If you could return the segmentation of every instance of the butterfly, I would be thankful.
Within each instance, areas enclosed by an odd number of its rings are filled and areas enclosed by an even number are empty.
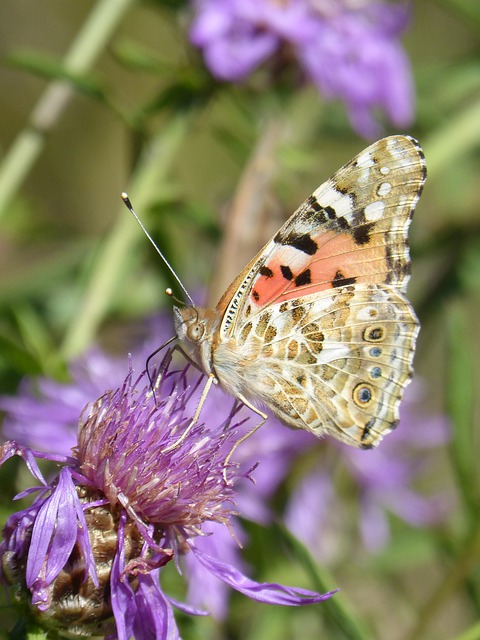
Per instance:
[[[412,364],[419,323],[405,294],[410,272],[407,231],[426,178],[425,158],[419,143],[409,136],[396,135],[382,139],[368,147],[340,169],[308,198],[231,284],[215,308],[174,307],[175,330],[182,349],[191,360],[215,382],[266,419],[260,407],[266,407],[288,426],[307,430],[319,437],[326,434],[355,447],[372,448],[398,424],[399,405],[405,387],[412,377]]]

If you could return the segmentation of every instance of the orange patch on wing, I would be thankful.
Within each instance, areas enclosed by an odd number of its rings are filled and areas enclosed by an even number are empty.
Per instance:
[[[265,265],[269,270],[271,275],[259,275],[255,281],[250,298],[253,304],[259,307],[292,299],[302,295],[311,295],[341,285],[343,280],[347,280],[345,284],[356,282],[379,284],[384,282],[389,269],[386,263],[385,250],[382,238],[374,235],[368,244],[358,245],[351,234],[328,231],[313,237],[319,247],[316,253],[311,256],[289,246],[282,246]],[[304,284],[305,278],[300,277],[308,269],[308,283]],[[294,282],[298,277],[300,284]]]

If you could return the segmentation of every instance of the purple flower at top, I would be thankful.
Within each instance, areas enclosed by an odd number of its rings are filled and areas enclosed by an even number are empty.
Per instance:
[[[100,635],[119,640],[173,640],[179,637],[173,613],[173,606],[190,615],[207,615],[204,611],[171,598],[163,592],[160,581],[163,568],[173,560],[178,565],[190,554],[197,564],[197,581],[210,574],[226,585],[259,602],[294,606],[318,603],[330,597],[333,593],[320,594],[273,583],[257,583],[246,576],[225,554],[212,555],[213,546],[202,548],[201,537],[208,535],[213,539],[221,528],[223,534],[231,533],[237,482],[248,474],[240,471],[238,465],[228,460],[241,432],[236,408],[223,412],[220,421],[204,423],[193,419],[190,407],[196,404],[202,376],[190,379],[186,369],[177,372],[170,369],[170,353],[166,354],[153,392],[144,373],[135,380],[131,370],[120,389],[105,392],[84,414],[80,422],[77,443],[71,456],[42,454],[11,441],[0,447],[0,465],[14,455],[20,455],[39,484],[20,495],[38,494],[31,506],[10,516],[4,529],[0,547],[1,579],[11,587],[16,599],[24,601],[36,623],[70,637]],[[63,465],[57,477],[47,483],[37,465],[36,458],[50,459]]]
[[[214,76],[223,81],[242,82],[263,62],[278,60],[272,67],[277,72],[285,67],[286,61],[297,64],[301,74],[313,82],[326,99],[339,99],[345,102],[352,126],[359,134],[369,137],[376,136],[381,130],[375,118],[376,111],[382,111],[395,127],[403,127],[411,123],[413,112],[413,89],[409,62],[398,38],[408,23],[408,11],[405,3],[395,4],[371,0],[227,0],[195,0],[195,13],[190,35],[192,43],[202,50],[206,65]]]

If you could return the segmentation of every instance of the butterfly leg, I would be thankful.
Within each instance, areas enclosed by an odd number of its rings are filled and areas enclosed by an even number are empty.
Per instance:
[[[180,438],[174,442],[171,446],[162,451],[163,453],[167,453],[180,445],[186,438],[193,427],[197,422],[209,392],[212,384],[218,384],[217,378],[212,374],[210,374],[207,379],[206,383],[204,387],[198,404],[194,414],[189,424],[184,431]]]
[[[249,402],[245,397],[239,394],[237,397],[244,405],[260,417],[262,420],[236,442],[235,443],[225,459],[224,467],[224,471],[223,473],[225,482],[228,484],[228,481],[226,475],[227,467],[230,460],[237,447],[247,440],[251,436],[267,421],[268,415],[261,411],[256,407]]]

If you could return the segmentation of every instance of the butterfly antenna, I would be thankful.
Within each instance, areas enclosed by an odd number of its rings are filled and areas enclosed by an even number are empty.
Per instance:
[[[170,287],[169,287],[165,289],[165,293],[168,297],[172,298],[175,302],[181,306],[185,306],[185,302],[176,297]]]
[[[124,191],[121,195],[122,200],[127,208],[134,217],[138,223],[142,230],[153,246],[165,264],[172,274],[192,306],[193,307],[195,306],[193,301],[186,288],[181,281],[179,277],[176,273],[152,238],[136,213],[127,194]]]

